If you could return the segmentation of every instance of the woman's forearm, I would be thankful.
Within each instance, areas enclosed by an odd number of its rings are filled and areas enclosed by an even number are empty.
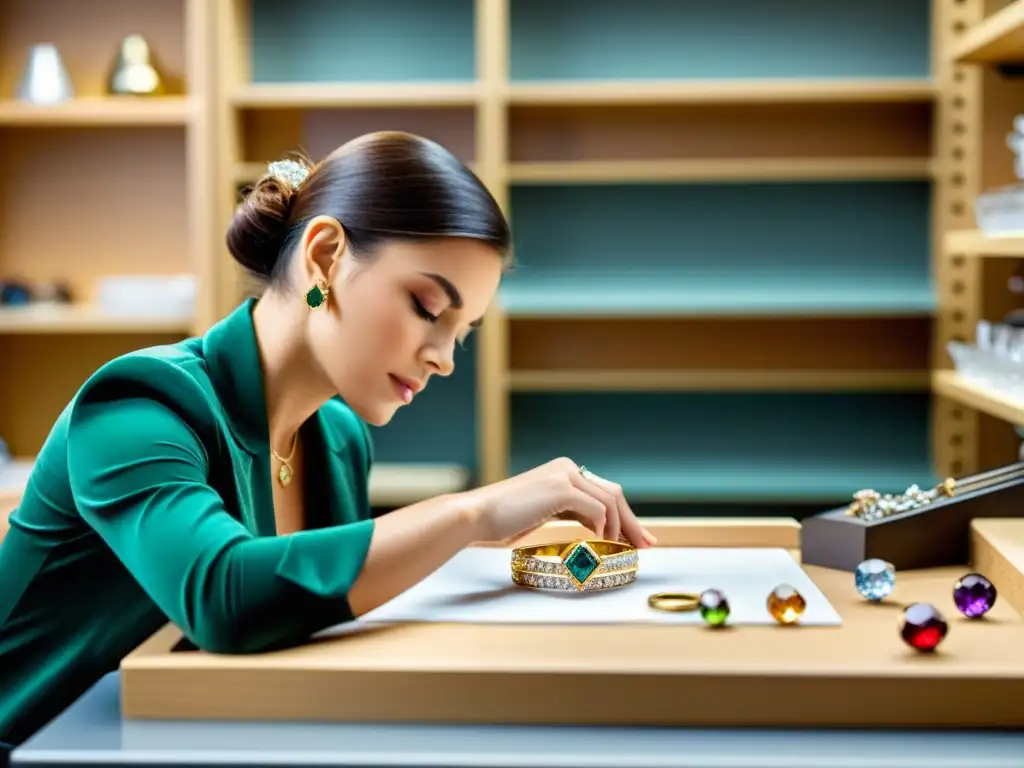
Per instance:
[[[395,510],[377,518],[367,555],[359,575],[349,591],[348,600],[352,613],[358,617],[389,601],[431,574],[464,548],[482,537],[479,514],[466,495],[452,494],[438,497]]]

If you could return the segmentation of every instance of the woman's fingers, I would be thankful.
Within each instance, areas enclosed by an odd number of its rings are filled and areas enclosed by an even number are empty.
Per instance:
[[[621,534],[631,543],[639,548],[652,546],[657,543],[657,539],[642,526],[626,500],[623,490],[618,484],[587,471],[580,474],[589,484],[600,489],[606,497],[611,499],[613,505],[612,509],[619,525],[614,540]],[[608,539],[614,538],[609,534]]]
[[[608,516],[607,506],[592,495],[573,484],[569,491],[569,496],[567,500],[567,508],[571,515],[593,531],[598,538],[604,538],[606,535]]]
[[[615,498],[597,481],[597,477],[588,472],[576,472],[571,477],[574,485],[601,503],[606,511],[606,523],[604,533],[604,538],[617,541],[621,533],[620,513]]]

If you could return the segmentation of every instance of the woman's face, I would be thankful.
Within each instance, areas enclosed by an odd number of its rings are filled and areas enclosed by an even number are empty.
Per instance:
[[[326,305],[311,311],[309,330],[312,352],[334,389],[365,421],[377,427],[388,423],[399,407],[410,404],[434,375],[449,376],[454,369],[454,350],[479,325],[499,286],[503,266],[499,254],[487,244],[467,238],[442,238],[419,243],[392,242],[381,245],[371,260],[356,261],[346,248],[328,271],[330,291]]]

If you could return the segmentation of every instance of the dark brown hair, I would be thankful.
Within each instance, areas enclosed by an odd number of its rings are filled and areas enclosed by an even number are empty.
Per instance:
[[[273,176],[266,176],[247,189],[225,237],[230,254],[251,274],[270,283],[285,275],[287,259],[309,220],[321,214],[335,218],[344,228],[350,250],[357,257],[370,257],[375,247],[387,240],[423,240],[436,237],[463,237],[476,239],[492,245],[503,259],[507,257],[510,245],[509,225],[498,204],[477,176],[445,148],[430,140],[406,132],[390,131],[369,134],[347,142],[315,166],[303,157],[293,158],[310,172],[297,189]]]

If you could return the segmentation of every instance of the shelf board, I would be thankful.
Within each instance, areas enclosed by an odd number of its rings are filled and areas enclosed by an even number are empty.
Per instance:
[[[952,47],[951,56],[954,61],[965,63],[994,64],[1008,64],[1024,62],[1024,0],[1015,0],[968,29],[958,43]]]
[[[928,102],[936,98],[937,86],[929,79],[855,79],[851,80],[807,79],[723,79],[713,80],[652,81],[648,80],[587,82],[566,81],[513,83],[507,86],[506,97],[512,105],[586,106],[644,104],[825,103],[876,102]]]
[[[267,163],[259,162],[241,162],[234,165],[232,171],[232,178],[236,186],[242,186],[254,183],[267,172],[269,161]],[[476,167],[474,163],[467,163],[467,167],[475,171]]]
[[[406,83],[338,84],[300,83],[296,84],[250,84],[237,87],[232,95],[233,106],[240,108],[294,108],[298,109],[376,107],[468,107],[476,104],[481,91],[477,83]]]
[[[508,386],[514,392],[565,392],[576,391],[631,392],[737,391],[921,391],[930,388],[930,375],[928,371],[801,370],[685,370],[676,371],[631,370],[515,370],[508,373]]]
[[[739,158],[703,159],[622,160],[512,163],[509,167],[509,180],[513,183],[547,183],[558,184],[678,182],[750,181],[841,180],[925,180],[933,177],[933,164],[929,158]]]
[[[146,316],[111,313],[86,305],[35,304],[22,307],[0,307],[0,333],[35,334],[63,333],[78,334],[111,333],[121,334],[142,333],[180,333],[187,336],[192,330],[194,318],[190,316],[166,316],[156,315]]]
[[[934,393],[973,409],[1015,425],[1024,425],[1024,397],[1016,397],[1004,394],[993,388],[987,383],[966,377],[954,371],[936,371],[932,377],[932,388]]]
[[[192,103],[188,97],[171,97],[118,97],[82,98],[59,104],[41,105],[11,100],[0,101],[0,126],[68,126],[97,127],[142,126],[174,126],[187,124],[192,117]]]
[[[945,250],[949,253],[962,253],[970,255],[978,255],[1017,258],[1024,258],[1024,233],[1006,236],[990,236],[979,230],[958,230],[946,233],[944,239]]]
[[[935,298],[930,285],[902,284],[882,279],[876,284],[834,285],[790,285],[781,280],[776,284],[723,286],[698,284],[699,279],[686,286],[678,276],[666,275],[664,280],[650,274],[644,284],[631,284],[626,275],[605,277],[603,281],[593,279],[593,275],[577,276],[534,277],[518,282],[511,278],[499,291],[499,304],[509,316],[528,318],[587,317],[651,317],[794,316],[817,317],[888,316],[897,317],[929,315],[934,314]]]
[[[371,503],[376,506],[397,507],[408,505],[441,495],[459,492],[468,489],[470,482],[470,471],[462,466],[446,464],[416,464],[376,463],[371,471],[370,478],[370,495]]]

